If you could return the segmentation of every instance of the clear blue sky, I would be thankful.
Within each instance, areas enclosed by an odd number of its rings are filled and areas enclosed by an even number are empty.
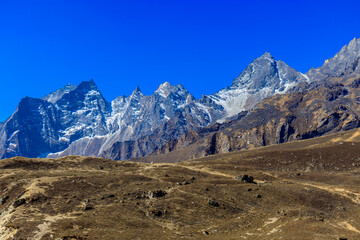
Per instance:
[[[281,59],[297,70],[305,72],[311,68],[320,66],[326,58],[330,58],[354,37],[360,37],[359,1],[354,0],[330,1],[314,1],[239,0],[235,1],[187,0],[127,0],[110,1],[72,0],[0,0],[0,121],[5,120],[15,109],[20,99],[26,96],[40,97],[69,83],[78,85],[82,81],[93,78],[105,97],[109,101],[120,95],[129,95],[138,84],[145,94],[152,94],[162,82],[168,81],[173,84],[182,84],[194,95],[198,98],[203,94],[211,94],[229,85],[253,59],[268,51],[277,59]]]

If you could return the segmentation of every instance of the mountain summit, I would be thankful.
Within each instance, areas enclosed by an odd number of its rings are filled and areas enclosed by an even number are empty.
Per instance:
[[[222,90],[210,96],[209,96],[213,101],[222,106],[223,106],[227,113],[225,117],[230,117],[236,115],[241,111],[250,109],[263,99],[272,95],[285,93],[292,87],[301,82],[305,82],[309,81],[307,76],[295,70],[282,61],[276,61],[270,53],[266,52],[261,56],[257,58],[245,68],[245,69],[237,78],[233,80],[231,87]]]

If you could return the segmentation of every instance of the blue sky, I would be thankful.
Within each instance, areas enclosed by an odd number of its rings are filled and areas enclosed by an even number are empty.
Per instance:
[[[277,59],[281,59],[297,70],[305,73],[309,68],[321,66],[325,59],[330,58],[354,37],[360,37],[359,1],[295,1],[266,0],[236,1],[196,1],[180,0],[152,1],[134,0],[125,1],[57,0],[0,0],[0,121],[5,120],[15,109],[20,99],[26,96],[40,97],[69,83],[77,85],[84,80],[94,79],[108,102],[120,95],[129,95],[138,85],[145,94],[152,94],[162,82],[168,81],[173,84],[182,84],[194,95],[198,98],[203,94],[211,94],[229,85],[253,59],[268,51]]]

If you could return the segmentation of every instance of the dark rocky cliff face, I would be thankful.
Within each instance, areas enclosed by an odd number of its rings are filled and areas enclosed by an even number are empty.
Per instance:
[[[13,115],[0,127],[1,137],[1,144],[5,146],[0,149],[0,154],[3,158],[7,158],[21,155],[25,155],[31,157],[37,157],[41,154],[54,151],[58,151],[63,147],[61,143],[58,142],[59,136],[59,129],[61,129],[60,115],[54,105],[46,101],[27,97],[27,98],[22,99]]]
[[[57,152],[62,150],[67,147],[70,143],[80,138],[97,134],[105,134],[107,131],[105,117],[110,113],[110,106],[103,97],[92,80],[81,84],[76,88],[70,85],[46,96],[45,100],[27,97],[22,99],[13,115],[3,122],[0,128],[0,158],[7,158],[15,156],[38,157],[43,157],[52,152]]]
[[[104,98],[99,90],[93,80],[82,82],[76,89],[65,94],[55,103],[56,107],[60,110],[62,115],[63,130],[70,143],[82,137],[87,136],[102,135],[107,133],[106,121],[106,117],[110,115],[111,108],[109,103]]]

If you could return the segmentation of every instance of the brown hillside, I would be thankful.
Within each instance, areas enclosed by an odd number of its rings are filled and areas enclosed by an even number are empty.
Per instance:
[[[353,130],[345,133],[297,142],[272,146],[253,150],[222,154],[180,163],[151,164],[130,162],[118,162],[97,158],[71,156],[58,159],[37,159],[15,158],[0,161],[0,239],[181,239],[337,239],[341,238],[360,239],[360,154],[359,131]],[[246,182],[236,178],[245,175],[254,177],[254,182]]]

